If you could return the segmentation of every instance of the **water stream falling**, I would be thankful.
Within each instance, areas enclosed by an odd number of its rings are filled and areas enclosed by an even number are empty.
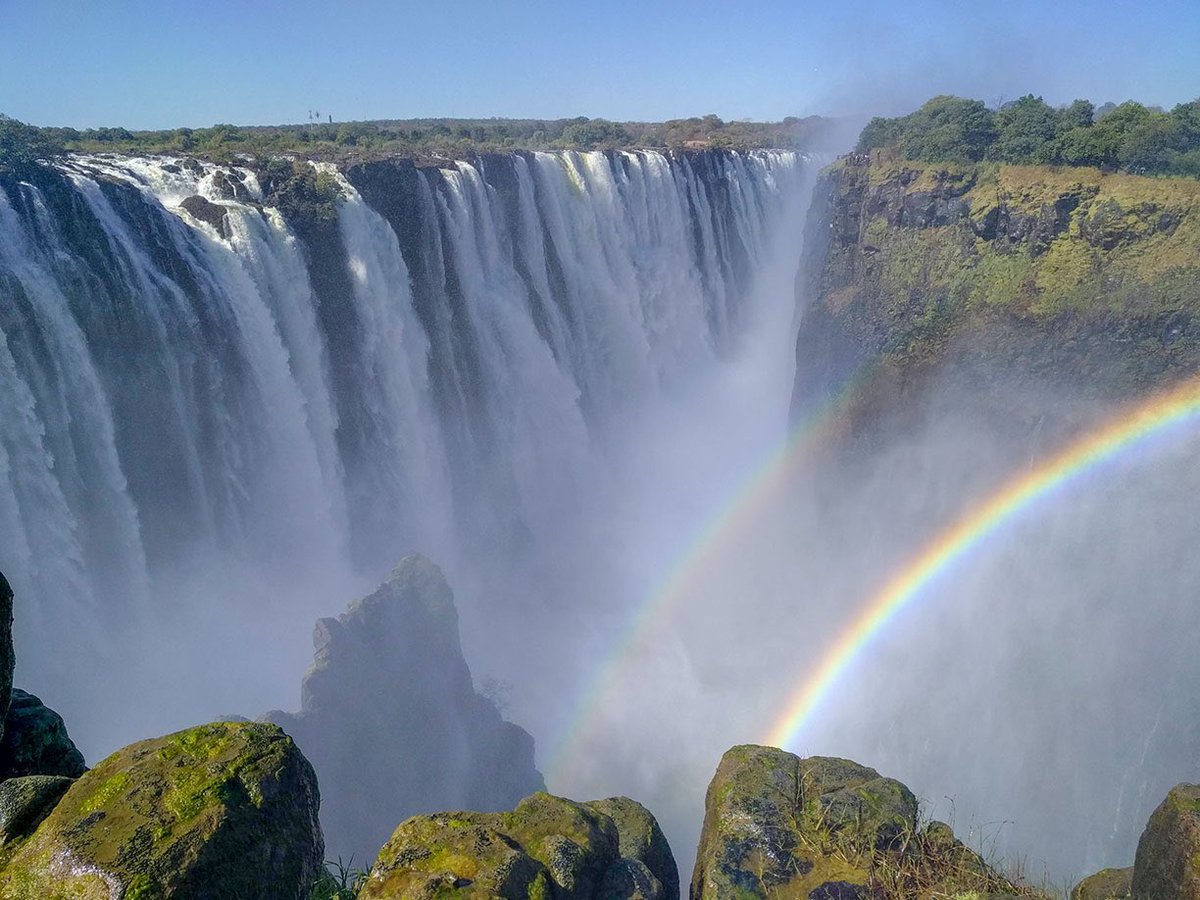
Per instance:
[[[90,758],[123,742],[222,713],[293,707],[313,617],[333,613],[376,582],[403,553],[418,549],[444,563],[459,591],[467,653],[515,684],[517,709],[531,711],[543,698],[545,673],[576,660],[557,688],[586,677],[586,662],[568,636],[534,668],[515,663],[510,641],[533,635],[526,614],[543,612],[593,641],[636,600],[624,569],[650,565],[616,556],[634,544],[630,515],[674,472],[676,497],[697,492],[779,435],[786,418],[793,277],[813,166],[798,154],[777,151],[673,153],[507,153],[422,168],[404,160],[324,170],[341,187],[335,221],[305,220],[272,208],[252,170],[163,158],[73,157],[31,182],[0,182],[0,562],[17,591],[18,684],[36,690],[63,713]],[[689,433],[685,459],[646,436]],[[766,365],[771,386],[745,377]]]

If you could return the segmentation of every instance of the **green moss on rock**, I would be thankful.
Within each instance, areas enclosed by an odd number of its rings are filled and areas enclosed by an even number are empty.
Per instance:
[[[852,435],[885,425],[884,406],[911,413],[914,405],[902,400],[925,393],[935,377],[950,371],[958,378],[998,384],[997,374],[1032,383],[1069,381],[1097,400],[1123,398],[1162,386],[1200,369],[1200,183],[1193,179],[1141,177],[1089,169],[987,164],[963,167],[863,157],[847,159],[828,170],[817,189],[807,245],[809,281],[800,288],[805,307],[798,340],[795,417],[801,418],[852,388],[858,392],[845,415]],[[990,394],[981,389],[978,402],[1005,408],[1012,383]],[[885,372],[887,377],[864,378],[869,371]]]
[[[1080,881],[1071,891],[1070,900],[1126,900],[1132,896],[1133,867],[1126,868],[1107,868]]]
[[[820,757],[805,759],[775,748],[745,745],[732,748],[723,757],[707,792],[705,816],[690,892],[692,899],[743,896],[805,897],[827,885],[845,885],[836,889],[844,893],[869,883],[869,853],[876,847],[890,843],[902,830],[915,830],[916,800],[903,785],[848,760]]]
[[[1132,880],[1132,896],[1138,900],[1169,898],[1173,900],[1200,900],[1200,784],[1179,784],[1173,788],[1152,814],[1138,843]]]
[[[954,897],[1041,896],[1002,877],[956,839],[948,826],[937,822],[918,832],[916,799],[904,785],[850,760],[827,757],[802,758],[775,748],[743,744],[726,752],[707,792],[705,818],[689,895],[692,900],[723,898],[803,898],[807,900],[930,900]]]
[[[641,862],[660,883],[664,897],[673,898],[679,896],[680,885],[678,867],[668,842],[656,820],[646,807],[627,797],[616,797],[604,800],[588,802],[586,806],[611,818],[616,826],[619,842],[619,853],[622,858]]]
[[[361,893],[362,900],[449,897],[495,897],[520,900],[658,900],[677,895],[678,879],[670,849],[653,817],[643,807],[624,797],[582,804],[540,792],[523,799],[511,813],[455,812],[413,817],[401,824],[381,851]],[[675,876],[676,894],[667,894],[659,872]],[[622,856],[622,845],[635,855]]]
[[[6,852],[0,872],[0,898],[58,900],[69,898],[172,898],[264,897],[304,899],[322,864],[323,845],[317,820],[319,799],[312,769],[289,738],[274,725],[220,722],[131,745],[111,755],[74,783],[30,837]]]

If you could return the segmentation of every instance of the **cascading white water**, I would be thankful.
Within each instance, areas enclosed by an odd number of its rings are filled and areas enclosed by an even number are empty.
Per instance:
[[[503,603],[505,597],[470,599],[494,566],[566,568],[555,550],[596,536],[587,505],[614,490],[630,429],[730,359],[762,310],[753,285],[786,214],[806,204],[806,160],[789,152],[668,154],[640,152],[489,155],[432,169],[368,167],[323,171],[340,186],[336,223],[323,230],[273,209],[250,170],[166,159],[75,157],[31,183],[0,183],[0,567],[18,590],[19,683],[41,690],[65,715],[87,750],[215,713],[291,706],[312,617],[336,610],[410,548],[438,557],[468,585],[466,604]],[[134,714],[115,715],[131,691],[139,697]],[[107,665],[104,683],[86,677]]]

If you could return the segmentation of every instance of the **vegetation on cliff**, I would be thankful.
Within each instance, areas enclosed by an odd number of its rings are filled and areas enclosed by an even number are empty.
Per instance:
[[[917,161],[971,163],[986,160],[1017,164],[1045,164],[1096,167],[1142,174],[1200,175],[1200,100],[1179,104],[1168,113],[1131,101],[1098,112],[1088,100],[1077,100],[1064,108],[1052,108],[1040,97],[1026,95],[993,111],[981,101],[943,95],[933,98],[907,117],[872,119],[861,134],[858,151],[888,150],[906,159]]]
[[[1097,399],[1128,398],[1200,369],[1200,182],[1191,178],[1143,177],[1093,168],[909,162],[880,152],[846,157],[828,171],[818,189],[811,234],[808,297],[799,340],[804,349],[797,372],[797,414],[838,394],[867,370],[883,373],[847,418],[878,430],[887,410],[912,409],[912,404],[894,403],[897,392],[918,395],[928,373],[953,371],[972,385],[977,404],[1010,404],[1013,398],[998,378],[1072,384]]]
[[[714,114],[659,123],[619,122],[584,117],[552,120],[520,119],[423,119],[268,126],[236,126],[223,123],[206,128],[133,131],[115,126],[82,130],[66,127],[34,127],[0,115],[0,170],[24,171],[36,161],[67,152],[157,154],[185,154],[224,163],[238,157],[296,154],[312,159],[361,161],[392,156],[457,158],[483,152],[521,150],[574,150],[688,147],[739,149],[765,148],[832,149],[834,120],[821,117],[787,118],[780,122],[723,121]]]

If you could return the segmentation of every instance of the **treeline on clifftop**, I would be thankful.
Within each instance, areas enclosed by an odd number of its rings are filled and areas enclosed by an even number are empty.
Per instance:
[[[82,130],[68,127],[34,127],[0,114],[0,169],[22,170],[35,160],[67,152],[182,153],[225,163],[238,156],[266,156],[293,153],[322,160],[367,159],[398,155],[459,157],[484,152],[516,150],[575,150],[694,147],[748,150],[758,148],[832,149],[834,120],[817,116],[785,118],[782,122],[723,121],[716,114],[657,123],[619,122],[581,117],[566,119],[455,119],[443,118],[263,126],[215,125],[207,128],[134,131],[115,126]]]
[[[1200,176],[1200,99],[1178,105],[1168,112],[1130,101],[1118,105],[1106,104],[1098,109],[1085,99],[1057,109],[1031,94],[991,110],[981,101],[945,95],[933,98],[908,116],[872,119],[860,135],[857,151],[890,150],[909,160],[967,163],[990,161],[1018,164],[1087,166],[1133,173]]]

